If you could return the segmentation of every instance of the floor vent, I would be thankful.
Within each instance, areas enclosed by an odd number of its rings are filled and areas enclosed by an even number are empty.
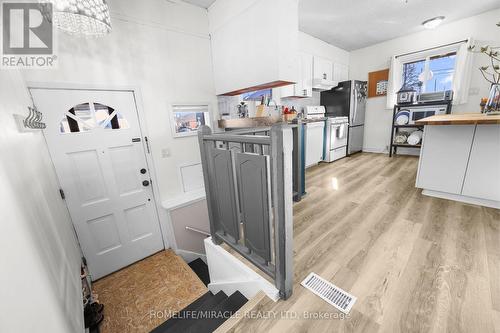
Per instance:
[[[350,294],[345,291],[322,278],[314,273],[310,273],[301,283],[301,285],[310,290],[315,294],[320,297],[324,300],[332,305],[343,313],[348,314],[356,300],[356,297]]]

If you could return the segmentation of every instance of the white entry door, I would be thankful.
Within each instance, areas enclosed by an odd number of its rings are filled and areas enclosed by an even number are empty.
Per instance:
[[[43,114],[47,127],[44,132],[75,228],[93,279],[97,279],[159,251],[164,248],[151,183],[150,173],[145,156],[145,143],[141,131],[133,92],[125,91],[30,89],[36,106]]]

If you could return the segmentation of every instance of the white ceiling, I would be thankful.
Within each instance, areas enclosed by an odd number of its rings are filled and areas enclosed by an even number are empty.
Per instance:
[[[214,0],[182,0],[184,1],[200,7],[207,8],[213,3],[216,1]]]
[[[375,44],[380,42],[423,30],[421,23],[425,20],[436,16],[445,15],[446,19],[443,24],[462,18],[471,16],[500,7],[500,0],[408,0],[406,4],[404,0],[299,0],[299,22],[300,30],[329,43],[349,51]]]

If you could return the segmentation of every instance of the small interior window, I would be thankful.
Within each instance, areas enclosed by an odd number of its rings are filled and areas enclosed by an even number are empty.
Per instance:
[[[200,126],[205,125],[210,123],[209,118],[209,114],[208,105],[173,105],[173,133],[175,137],[179,136],[196,135],[197,131]]]
[[[126,118],[124,118],[122,114],[118,112],[113,108],[100,103],[83,103],[75,106],[66,112],[65,116],[60,123],[60,133],[71,133],[86,132],[97,128],[112,129],[126,129],[130,128],[129,123]]]

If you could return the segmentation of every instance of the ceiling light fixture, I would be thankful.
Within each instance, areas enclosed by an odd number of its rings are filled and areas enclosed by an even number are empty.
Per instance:
[[[106,0],[39,0],[42,6],[47,3],[52,3],[53,15],[52,14],[54,26],[72,35],[95,36],[100,36],[111,32],[111,24],[109,10]]]
[[[432,18],[422,22],[422,25],[427,29],[434,29],[440,25],[445,18],[445,16],[438,16],[433,18]]]

